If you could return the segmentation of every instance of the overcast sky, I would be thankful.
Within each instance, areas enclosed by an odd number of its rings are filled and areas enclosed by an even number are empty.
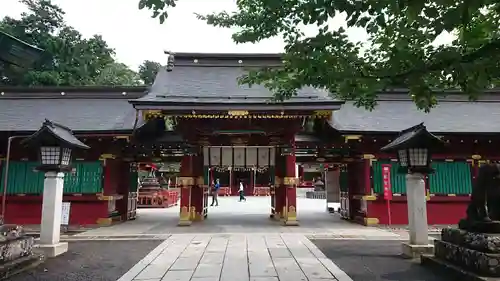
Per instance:
[[[52,2],[60,6],[66,13],[66,20],[68,24],[74,27],[87,37],[97,34],[102,35],[109,45],[115,49],[119,61],[135,68],[145,60],[152,60],[165,63],[167,58],[162,51],[169,50],[176,52],[195,52],[270,53],[281,52],[283,48],[283,42],[277,38],[254,44],[236,45],[231,38],[232,30],[216,28],[207,25],[203,22],[196,19],[194,13],[207,13],[224,10],[229,11],[235,10],[235,0],[180,0],[177,7],[172,9],[168,19],[164,24],[160,25],[158,20],[150,18],[151,12],[147,10],[138,10],[138,0],[52,0]],[[18,17],[25,7],[16,0],[1,0],[0,18],[7,16]],[[353,40],[366,41],[366,35],[363,30],[351,29],[348,36]],[[346,25],[343,17],[337,17],[332,22],[335,27]]]

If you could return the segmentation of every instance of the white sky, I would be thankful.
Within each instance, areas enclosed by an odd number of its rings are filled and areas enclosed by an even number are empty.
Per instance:
[[[87,37],[97,34],[102,35],[109,45],[115,49],[118,60],[136,69],[145,60],[151,60],[166,63],[165,49],[176,52],[227,53],[274,53],[283,51],[283,42],[278,38],[263,41],[256,44],[250,44],[236,45],[231,38],[232,31],[228,29],[221,29],[210,26],[195,18],[194,12],[203,14],[221,10],[231,11],[235,9],[235,0],[179,0],[176,8],[170,9],[169,19],[161,26],[158,20],[150,17],[151,11],[138,9],[138,0],[51,0],[66,12],[65,21]],[[6,16],[17,17],[26,8],[16,0],[1,0],[0,18]],[[348,34],[352,41],[365,41],[367,37],[363,29],[351,29]],[[339,17],[332,20],[334,26],[338,27],[345,24],[344,18]]]

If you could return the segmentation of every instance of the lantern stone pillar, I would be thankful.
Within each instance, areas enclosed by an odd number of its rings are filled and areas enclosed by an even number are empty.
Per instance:
[[[424,174],[420,173],[410,173],[406,175],[407,199],[408,216],[409,238],[409,242],[402,242],[402,252],[404,257],[411,258],[419,258],[423,254],[432,254],[434,251],[434,246],[429,243],[428,230],[427,211],[426,206],[427,202],[425,185]]]
[[[44,253],[46,257],[54,257],[66,252],[68,249],[68,242],[60,242],[60,236],[62,209],[62,205],[64,181],[64,173],[60,172],[46,172],[45,174],[42,209],[41,227],[39,247]]]
[[[424,175],[420,173],[406,174],[407,194],[408,215],[409,227],[409,245],[428,245],[428,230],[427,221],[426,198]]]
[[[68,243],[60,243],[60,236],[64,179],[64,172],[68,172],[72,170],[71,165],[72,149],[87,149],[91,148],[78,140],[70,129],[62,125],[46,120],[45,120],[40,129],[32,135],[24,140],[23,144],[30,146],[37,147],[39,150],[41,165],[37,167],[37,170],[45,173],[42,209],[41,227],[39,247],[44,253],[46,257],[54,257],[60,255],[68,250]]]
[[[381,151],[392,152],[396,152],[401,168],[401,172],[406,172],[406,184],[409,230],[409,241],[402,244],[402,248],[403,256],[410,258],[419,258],[423,254],[432,254],[434,250],[434,246],[429,243],[426,204],[427,204],[425,180],[424,179],[425,174],[433,173],[434,171],[431,166],[431,152],[435,151],[444,145],[440,139],[427,131],[426,127],[422,123],[402,131],[401,131],[398,137],[390,143],[382,148]]]

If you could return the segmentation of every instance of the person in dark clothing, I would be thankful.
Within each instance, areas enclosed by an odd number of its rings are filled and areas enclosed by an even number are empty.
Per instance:
[[[239,200],[240,202],[242,201],[246,201],[246,199],[244,195],[244,186],[242,181],[240,179],[239,184],[239,196],[240,196]]]
[[[216,207],[217,205],[218,207],[218,191],[220,188],[220,183],[219,179],[216,179],[213,189],[212,194],[212,201],[211,206],[214,206],[214,202]]]

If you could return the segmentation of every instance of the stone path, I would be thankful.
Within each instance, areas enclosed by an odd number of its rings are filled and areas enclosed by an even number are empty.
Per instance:
[[[137,220],[109,227],[104,227],[73,236],[71,240],[91,240],[162,239],[166,240],[123,275],[118,281],[296,281],[354,281],[321,252],[309,239],[364,240],[405,240],[404,233],[396,233],[380,228],[362,226],[344,221],[336,214],[331,214],[326,211],[325,200],[297,198],[299,227],[287,227],[281,222],[269,218],[270,197],[249,197],[247,202],[239,202],[234,197],[220,197],[220,206],[209,208],[208,220],[193,223],[191,227],[177,227],[179,208],[161,209],[144,209],[139,211],[139,216]]]
[[[220,205],[216,207],[209,207],[208,220],[193,223],[191,227],[177,227],[179,216],[179,207],[163,209],[139,209],[137,220],[117,225],[90,230],[74,236],[73,238],[113,236],[138,236],[142,235],[163,236],[169,234],[198,233],[296,233],[314,235],[339,235],[348,236],[362,233],[374,236],[388,236],[390,232],[376,228],[369,228],[342,220],[338,214],[331,214],[326,211],[326,200],[297,198],[299,227],[287,227],[281,222],[269,219],[270,197],[248,197],[247,202],[240,202],[234,197],[219,197]],[[398,237],[400,235],[392,234]]]
[[[232,234],[228,235],[220,234],[174,234],[152,251],[117,281],[133,281],[137,280],[152,281],[276,281],[284,280],[289,281],[353,281],[350,277],[341,270],[330,260],[311,242],[304,235],[298,234]]]

